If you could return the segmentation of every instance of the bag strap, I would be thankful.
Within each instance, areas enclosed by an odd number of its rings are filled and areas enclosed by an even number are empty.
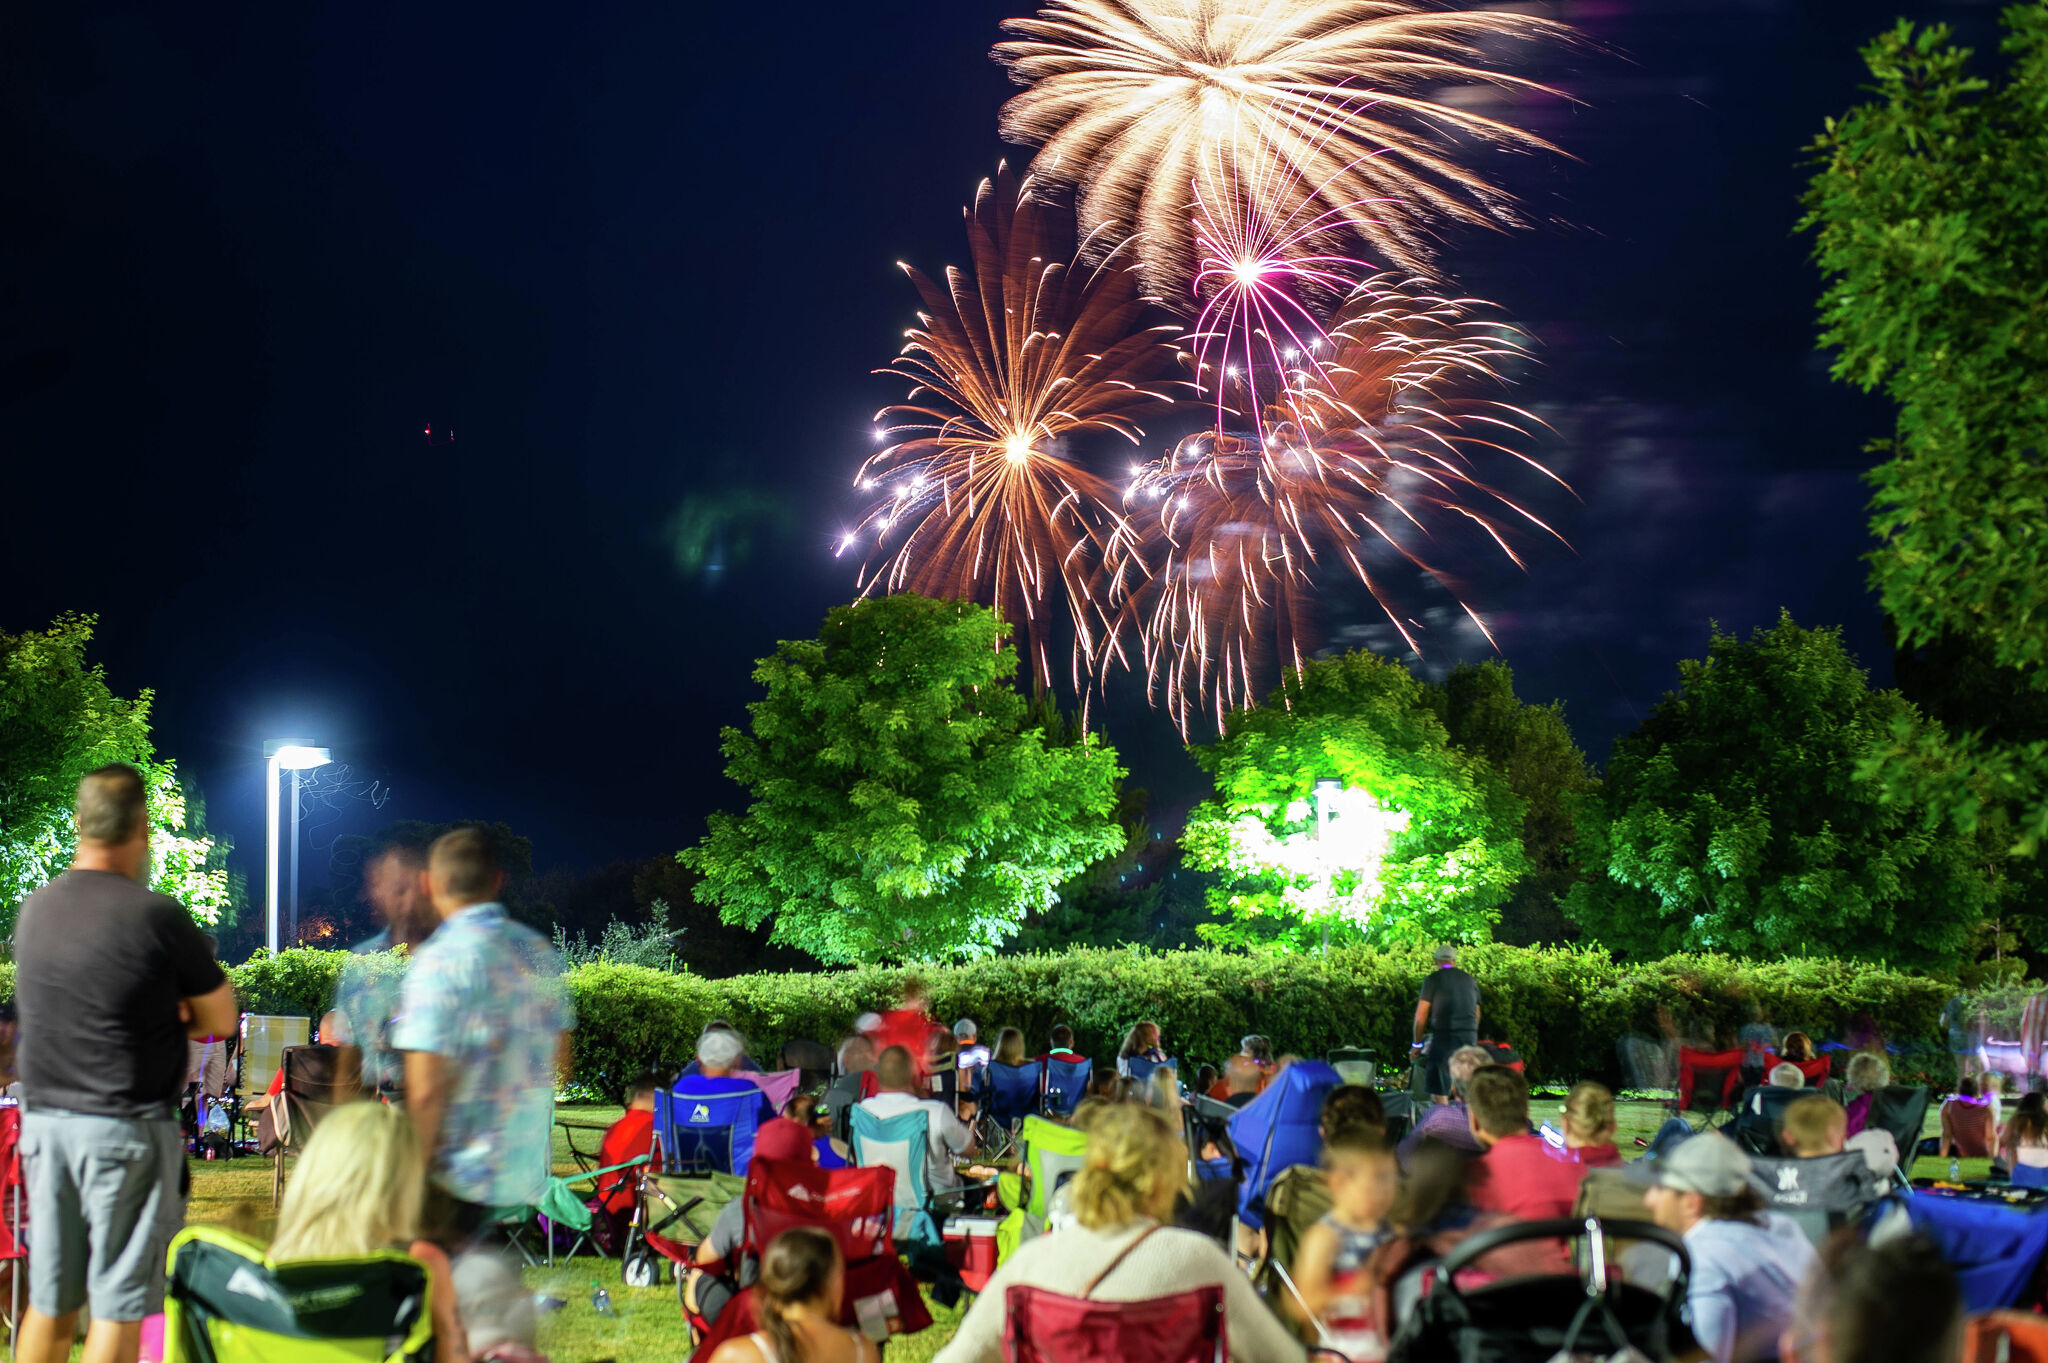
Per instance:
[[[1090,1298],[1102,1282],[1134,1251],[1151,1235],[1162,1228],[1156,1221],[1143,1231],[1113,1257],[1089,1282],[1080,1294],[1083,1299]]]

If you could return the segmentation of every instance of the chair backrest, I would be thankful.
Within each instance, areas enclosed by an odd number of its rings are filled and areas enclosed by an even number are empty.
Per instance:
[[[1766,1086],[1759,1089],[1746,1101],[1733,1126],[1735,1139],[1753,1154],[1775,1156],[1785,1153],[1778,1138],[1783,1130],[1785,1112],[1793,1102],[1814,1095],[1809,1089]]]
[[[915,1235],[917,1218],[923,1215],[929,1196],[927,1157],[929,1146],[929,1113],[920,1109],[883,1117],[863,1105],[855,1106],[852,1115],[852,1148],[857,1163],[864,1167],[889,1167],[895,1174],[893,1193],[896,1210],[896,1233],[900,1236]]]
[[[1162,1069],[1172,1070],[1177,1074],[1178,1060],[1171,1058],[1161,1061],[1154,1061],[1142,1056],[1133,1055],[1124,1059],[1121,1063],[1129,1078],[1143,1082],[1149,1082],[1156,1071]]]
[[[894,1254],[896,1173],[889,1165],[825,1170],[807,1161],[759,1161],[750,1168],[745,1196],[745,1244],[756,1253],[791,1226],[810,1226],[825,1230],[839,1241],[843,1257],[851,1264]]]
[[[1700,1108],[1710,1111],[1728,1106],[1740,1086],[1742,1066],[1748,1055],[1747,1049],[1740,1048],[1719,1052],[1700,1051],[1681,1045],[1679,1049],[1678,1104],[1680,1110]]]
[[[349,1096],[340,1083],[340,1048],[332,1045],[309,1044],[286,1047],[280,1059],[284,1082],[276,1103],[278,1112],[274,1127],[284,1147],[295,1152],[302,1149],[320,1120]]]
[[[990,1114],[1002,1125],[1011,1125],[1036,1112],[1044,1073],[1043,1063],[1034,1059],[1022,1065],[1012,1066],[991,1061],[987,1068],[989,1090],[987,1107]]]
[[[1930,1098],[1929,1090],[1924,1086],[1894,1086],[1874,1091],[1864,1127],[1886,1130],[1892,1134],[1904,1159],[1910,1164],[1911,1154],[1920,1140]]]
[[[1780,1063],[1790,1063],[1800,1071],[1809,1089],[1816,1088],[1831,1076],[1832,1064],[1830,1058],[1822,1054],[1809,1061],[1785,1061],[1774,1052],[1765,1052],[1766,1070]]]
[[[1073,1060],[1048,1058],[1045,1068],[1045,1107],[1047,1112],[1063,1116],[1071,1116],[1085,1097],[1092,1072],[1092,1060],[1084,1057]]]
[[[656,1091],[655,1128],[663,1169],[669,1172],[720,1172],[744,1177],[749,1167],[758,1126],[762,1089],[737,1074],[729,1081],[731,1086],[717,1091],[696,1092]]]
[[[1338,1047],[1331,1050],[1324,1059],[1337,1071],[1344,1083],[1370,1088],[1375,1083],[1378,1073],[1378,1055],[1371,1047]]]
[[[20,1148],[20,1107],[12,1105],[0,1109],[0,1261],[25,1257],[26,1190],[23,1182]]]
[[[1332,1207],[1327,1176],[1319,1167],[1299,1165],[1288,1169],[1274,1183],[1266,1198],[1271,1214],[1268,1218],[1269,1252],[1264,1258],[1260,1285],[1271,1295],[1281,1288],[1276,1276],[1270,1270],[1272,1265],[1290,1266],[1294,1265],[1303,1235]]]
[[[1051,1198],[1055,1190],[1083,1167],[1089,1142],[1087,1133],[1037,1116],[1025,1118],[1019,1137],[1023,1160],[1031,1174],[1030,1197],[1025,1206],[1027,1239],[1042,1231]]]
[[[272,1079],[282,1066],[283,1052],[288,1047],[308,1044],[311,1033],[311,1018],[296,1016],[242,1014],[240,1021],[240,1039],[237,1090],[244,1100],[265,1094]]]
[[[173,1241],[165,1302],[165,1363],[257,1363],[286,1356],[312,1363],[370,1360],[404,1363],[433,1357],[429,1270],[415,1259],[393,1252],[347,1259],[270,1263],[257,1244],[216,1227],[185,1228]]]
[[[733,1078],[743,1078],[756,1085],[768,1099],[773,1109],[779,1113],[800,1088],[802,1072],[794,1068],[771,1073],[754,1073],[736,1074]]]
[[[1164,1297],[1133,1301],[1099,1301],[1073,1297],[1030,1286],[1010,1286],[1005,1295],[1003,1355],[1006,1363],[1223,1363],[1229,1357],[1222,1286],[1212,1285]]]
[[[2048,1166],[2033,1166],[2020,1164],[2013,1167],[2010,1180],[2012,1186],[2016,1188],[2048,1188]]]
[[[1769,1207],[1792,1218],[1818,1247],[1835,1231],[1856,1224],[1885,1189],[1860,1150],[1841,1153],[1810,1158],[1752,1157],[1752,1176]]]

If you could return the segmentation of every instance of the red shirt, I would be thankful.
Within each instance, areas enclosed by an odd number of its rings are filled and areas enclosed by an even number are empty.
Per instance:
[[[1481,1211],[1498,1213],[1520,1220],[1568,1218],[1573,1212],[1586,1166],[1553,1152],[1542,1137],[1530,1133],[1499,1138],[1485,1156],[1475,1162],[1470,1194],[1471,1203]],[[1554,1271],[1570,1272],[1569,1254],[1562,1240],[1547,1246]]]
[[[1616,1145],[1611,1142],[1600,1145],[1573,1147],[1553,1151],[1553,1157],[1579,1166],[1584,1169],[1621,1167],[1624,1161]]]
[[[605,1166],[620,1164],[650,1152],[654,1125],[654,1113],[630,1108],[607,1131],[600,1145],[600,1165]],[[606,1209],[613,1212],[624,1212],[633,1206],[637,1182],[631,1170],[605,1176],[598,1188]]]

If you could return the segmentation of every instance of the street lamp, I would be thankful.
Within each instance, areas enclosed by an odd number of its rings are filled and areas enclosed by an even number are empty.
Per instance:
[[[279,832],[280,772],[289,769],[292,773],[291,903],[295,939],[299,855],[298,836],[300,772],[332,761],[328,749],[286,740],[273,740],[265,743],[266,770],[267,892],[266,939],[269,951],[274,954],[279,950]]]
[[[1333,806],[1337,797],[1344,789],[1342,782],[1332,779],[1324,779],[1316,782],[1314,789],[1314,802],[1316,818],[1316,835],[1319,851],[1327,862],[1330,850],[1320,845],[1327,839],[1329,826],[1335,811]],[[1327,956],[1329,940],[1329,923],[1326,915],[1321,928],[1321,955]]]

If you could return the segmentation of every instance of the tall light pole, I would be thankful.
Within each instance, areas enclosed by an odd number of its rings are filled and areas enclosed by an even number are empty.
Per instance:
[[[331,759],[328,749],[292,741],[274,740],[265,743],[266,771],[267,892],[266,897],[266,944],[273,955],[279,950],[279,860],[280,772],[288,769],[293,772],[292,879],[294,925],[296,913],[298,846],[298,808],[299,772],[328,763]]]
[[[1341,781],[1325,779],[1316,782],[1314,789],[1315,824],[1318,849],[1324,861],[1325,872],[1334,880],[1334,873],[1327,868],[1330,850],[1322,845],[1327,839],[1328,831],[1334,812],[1332,806],[1336,797],[1344,788]],[[1321,930],[1321,955],[1326,956],[1329,942],[1329,925],[1326,913]]]

